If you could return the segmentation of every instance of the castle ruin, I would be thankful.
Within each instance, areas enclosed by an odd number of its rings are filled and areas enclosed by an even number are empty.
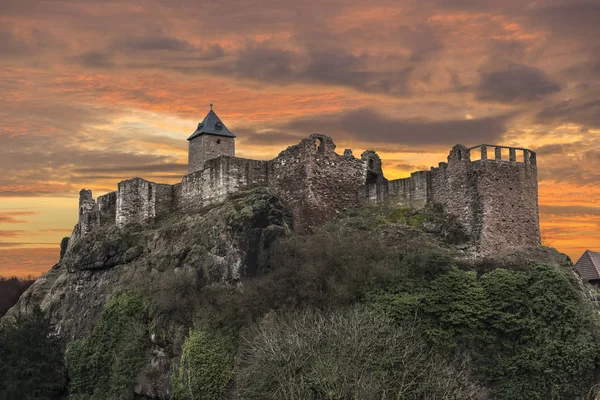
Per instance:
[[[94,199],[90,190],[80,190],[79,219],[73,231],[73,238],[85,235],[103,225],[115,223],[119,227],[134,223],[149,225],[156,219],[175,211],[186,213],[195,212],[208,205],[225,200],[228,194],[254,187],[267,187],[279,196],[289,207],[294,217],[294,230],[307,233],[344,210],[367,203],[386,203],[415,208],[439,204],[446,213],[454,215],[482,254],[540,244],[536,153],[528,149],[484,144],[468,148],[460,144],[453,147],[446,161],[427,171],[413,172],[408,178],[388,180],[384,177],[381,160],[375,151],[367,150],[357,159],[348,148],[341,156],[335,152],[336,146],[329,136],[313,134],[283,151],[273,160],[250,160],[235,156],[235,135],[229,131],[212,109],[189,138],[188,174],[176,185],[154,183],[140,178],[119,182],[117,190]],[[480,152],[480,159],[471,161],[472,152]],[[509,159],[502,158],[502,149],[508,149]],[[492,148],[494,157],[487,157]]]

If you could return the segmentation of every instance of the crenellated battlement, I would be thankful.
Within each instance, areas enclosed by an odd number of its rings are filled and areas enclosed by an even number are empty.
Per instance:
[[[472,160],[472,162],[483,161],[508,162],[515,163],[521,163],[525,165],[537,166],[536,153],[529,149],[519,147],[485,144],[481,144],[466,149],[470,161],[471,154],[473,154],[475,150],[479,151],[480,158],[477,160]],[[502,153],[502,149],[508,149],[508,159],[504,159]],[[489,157],[488,154],[493,155],[493,159]],[[487,150],[491,148],[491,152]]]
[[[313,134],[283,151],[273,160],[253,160],[234,157],[234,135],[226,129],[212,110],[190,138],[190,173],[175,185],[160,184],[137,178],[119,182],[117,190],[94,199],[90,190],[81,190],[79,202],[79,220],[73,232],[74,237],[86,235],[104,224],[113,223],[120,227],[133,223],[149,227],[156,219],[174,212],[191,213],[226,199],[227,195],[252,187],[268,187],[286,203],[294,216],[294,230],[308,233],[315,227],[333,218],[342,211],[366,203],[390,203],[394,205],[418,208],[437,205],[456,217],[482,254],[525,246],[534,246],[540,244],[536,152],[525,148],[485,144],[469,147],[459,144],[452,148],[446,161],[429,170],[412,172],[408,178],[388,180],[384,177],[381,159],[374,150],[367,150],[357,159],[349,148],[340,155],[335,152],[336,146],[330,136]]]

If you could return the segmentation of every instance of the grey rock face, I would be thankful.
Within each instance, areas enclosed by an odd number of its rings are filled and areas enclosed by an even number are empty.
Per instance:
[[[266,250],[275,239],[291,232],[291,217],[278,198],[264,189],[241,193],[225,202],[197,213],[177,214],[158,220],[152,228],[131,224],[121,229],[113,225],[104,226],[84,236],[72,239],[61,261],[31,286],[21,297],[18,303],[7,313],[7,317],[21,311],[26,312],[34,303],[50,313],[59,333],[68,340],[84,337],[89,333],[100,317],[104,306],[110,297],[123,291],[144,286],[153,290],[161,286],[163,280],[179,276],[183,279],[193,280],[195,287],[226,284],[234,285],[259,271],[265,262]],[[166,399],[172,359],[176,354],[171,345],[155,340],[145,370],[152,372],[152,377],[141,374],[136,389],[139,393]],[[174,337],[185,337],[187,329],[174,327]]]

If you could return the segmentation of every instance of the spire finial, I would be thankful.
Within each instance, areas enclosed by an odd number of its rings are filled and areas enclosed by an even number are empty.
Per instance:
[[[213,103],[210,103],[210,108],[212,111],[213,105]]]

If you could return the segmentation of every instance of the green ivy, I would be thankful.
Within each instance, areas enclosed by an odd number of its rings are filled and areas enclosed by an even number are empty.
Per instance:
[[[591,302],[584,297],[575,279],[569,271],[553,265],[539,264],[522,271],[516,271],[499,268],[479,276],[474,272],[452,267],[427,283],[417,280],[409,280],[412,287],[402,290],[392,288],[368,297],[372,304],[385,311],[395,320],[400,322],[416,318],[423,320],[428,326],[428,336],[433,341],[462,351],[466,350],[474,357],[474,370],[495,399],[551,399],[578,398],[584,395],[591,386],[600,348],[598,341],[599,320]]]
[[[210,330],[201,328],[191,329],[188,337],[182,347],[182,354],[178,369],[174,370],[172,375],[173,399],[178,400],[190,400],[201,399],[205,400],[220,399],[232,377],[235,357],[235,338],[221,330]]]
[[[134,397],[133,388],[137,376],[141,367],[145,361],[150,344],[148,329],[150,310],[148,298],[133,292],[126,292],[110,299],[106,304],[101,318],[88,337],[70,342],[67,351],[67,362],[70,381],[69,385],[70,399],[130,399]]]

